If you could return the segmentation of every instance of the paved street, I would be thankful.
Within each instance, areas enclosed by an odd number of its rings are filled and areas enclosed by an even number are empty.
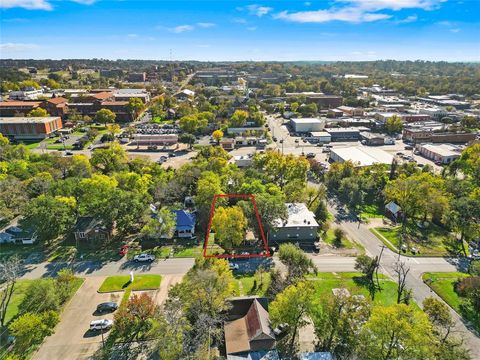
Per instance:
[[[455,259],[441,258],[407,257],[398,254],[385,247],[382,254],[381,261],[381,271],[395,279],[393,268],[394,264],[399,259],[406,262],[410,267],[410,271],[407,277],[407,288],[413,289],[413,296],[417,304],[421,305],[424,299],[431,296],[441,300],[423,281],[421,277],[423,273],[428,271],[439,272],[448,272],[457,271],[462,267],[463,263],[459,262]],[[349,238],[362,244],[365,248],[368,255],[373,256],[380,256],[382,249],[382,245],[379,239],[373,234],[370,231],[366,225],[347,219],[339,222],[339,226],[344,230]],[[471,353],[473,359],[480,359],[480,338],[470,331],[456,312],[451,308],[451,313],[456,322],[456,329],[465,343],[466,347],[470,349]],[[335,215],[337,214],[335,206],[331,203],[328,210]]]

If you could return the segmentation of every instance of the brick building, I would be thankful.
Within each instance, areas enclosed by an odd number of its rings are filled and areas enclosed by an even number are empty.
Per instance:
[[[32,110],[39,107],[42,102],[38,101],[5,101],[0,103],[0,117],[4,117],[23,116],[27,114]]]
[[[44,139],[50,134],[62,128],[62,122],[61,118],[57,116],[58,117],[0,117],[0,133],[10,138],[15,139],[27,140]]]

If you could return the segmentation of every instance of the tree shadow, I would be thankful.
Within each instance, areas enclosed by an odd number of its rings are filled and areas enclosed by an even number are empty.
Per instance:
[[[375,298],[376,293],[381,291],[383,289],[376,282],[376,281],[375,277],[372,282],[370,279],[365,276],[354,276],[352,279],[357,286],[360,286],[366,288],[369,292],[371,299],[374,300]]]

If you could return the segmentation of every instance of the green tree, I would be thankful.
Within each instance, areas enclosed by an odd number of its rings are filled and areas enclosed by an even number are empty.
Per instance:
[[[248,118],[249,118],[249,114],[247,111],[241,110],[236,110],[230,118],[229,125],[231,127],[241,127],[245,126]]]
[[[401,132],[403,128],[403,124],[401,118],[396,115],[393,115],[393,116],[387,119],[385,123],[385,127],[386,131],[390,134],[397,133]]]
[[[45,311],[57,311],[60,306],[60,299],[54,279],[40,279],[30,283],[25,291],[25,295],[19,307],[22,313],[41,313]]]
[[[293,244],[288,243],[280,245],[279,249],[278,254],[280,260],[287,268],[287,279],[286,277],[287,284],[291,284],[303,280],[306,275],[311,272],[317,272],[317,269],[313,262],[300,248]]]
[[[163,208],[158,211],[156,218],[149,220],[142,229],[142,234],[147,237],[155,239],[166,238],[171,238],[174,233],[176,225],[176,221],[174,213],[170,210],[166,208]]]
[[[18,84],[21,90],[26,90],[29,88],[40,89],[40,86],[36,81],[32,80],[23,80]]]
[[[180,143],[183,143],[188,144],[190,149],[191,149],[193,144],[195,143],[196,139],[194,135],[189,133],[184,133],[180,135],[178,139]]]
[[[100,123],[104,123],[105,125],[109,123],[113,123],[115,121],[116,115],[115,113],[108,109],[103,108],[103,109],[98,110],[95,115],[95,121]]]
[[[76,200],[72,197],[68,197],[44,195],[43,194],[29,202],[25,212],[25,222],[31,226],[36,230],[39,239],[43,241],[48,241],[53,240],[60,236],[65,234],[73,225],[75,221]]]
[[[238,206],[223,208],[225,207],[220,207],[216,208],[212,221],[212,229],[215,233],[215,241],[219,243],[224,249],[230,252],[237,246],[239,246],[245,239],[247,223],[247,219],[244,214],[242,208]]]
[[[222,194],[222,187],[220,177],[216,174],[210,171],[207,171],[202,173],[197,183],[197,189],[195,199],[195,203],[199,212],[199,223],[200,227],[206,229],[207,224],[205,219],[208,219],[208,215],[210,211],[214,196],[214,195],[218,194]]]
[[[222,139],[224,135],[224,133],[220,130],[215,130],[212,134],[213,139],[217,142],[217,146],[219,144]]]
[[[137,98],[133,97],[135,98],[130,98],[128,102],[128,106],[127,106],[132,115],[132,118],[135,119],[144,107],[143,101],[139,98]]]
[[[208,120],[204,118],[199,117],[198,114],[192,114],[182,117],[179,121],[179,125],[182,131],[192,134],[194,134],[201,130],[203,130],[208,124]]]
[[[109,147],[104,149],[102,148],[96,149],[93,153],[90,161],[93,167],[94,167],[101,171],[105,174],[115,171],[119,171],[123,169],[128,161],[127,156],[125,151],[118,143],[114,143],[109,145]]]
[[[432,335],[432,326],[426,314],[410,306],[402,304],[384,307],[379,306],[373,308],[372,313],[369,319],[362,328],[360,335],[359,349],[358,353],[362,359],[380,360],[395,359],[426,359],[431,358]]]
[[[16,319],[10,324],[9,329],[12,336],[15,336],[16,340],[14,348],[15,352],[19,354],[27,352],[32,346],[40,344],[46,336],[51,335],[55,326],[59,320],[58,313],[51,311],[40,314],[34,313],[26,313]]]
[[[45,117],[49,116],[48,112],[44,109],[39,107],[38,108],[32,109],[27,115],[27,116],[32,117]]]
[[[373,258],[372,258],[367,255],[360,255],[356,257],[355,266],[355,270],[360,271],[362,272],[370,283],[373,284],[373,277],[379,266],[378,259],[377,257]]]
[[[295,347],[299,329],[308,324],[307,316],[312,303],[313,293],[313,289],[309,282],[301,282],[289,286],[283,291],[276,296],[274,301],[270,304],[269,308],[270,318],[273,326],[277,326],[282,323],[288,324],[288,333],[283,340],[286,351],[292,356],[295,352]]]
[[[117,124],[108,124],[106,127],[108,132],[111,136],[113,138],[122,131],[119,125]]]

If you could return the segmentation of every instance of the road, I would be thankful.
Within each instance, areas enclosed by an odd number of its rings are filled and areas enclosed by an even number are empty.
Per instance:
[[[406,262],[411,269],[406,278],[406,287],[413,290],[413,297],[417,304],[421,305],[424,299],[428,297],[434,297],[442,301],[422,280],[422,274],[429,271],[434,272],[451,272],[458,271],[465,268],[465,263],[459,262],[457,259],[449,258],[408,257],[402,256],[383,246],[379,239],[371,232],[365,224],[360,224],[351,218],[337,222],[340,228],[341,227],[349,238],[360,243],[365,247],[366,251],[369,256],[381,256],[380,267],[381,271],[386,274],[395,279],[394,265],[398,261]],[[458,333],[459,337],[464,341],[465,345],[470,351],[473,359],[480,359],[480,338],[468,329],[459,315],[453,309],[449,309],[456,324],[455,329]],[[335,204],[330,203],[328,207],[330,212],[336,216],[337,212]]]

